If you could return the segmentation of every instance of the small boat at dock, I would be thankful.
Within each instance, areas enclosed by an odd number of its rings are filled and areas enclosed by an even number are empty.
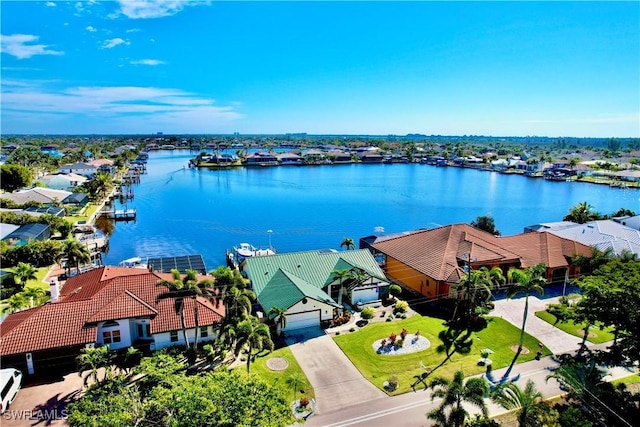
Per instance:
[[[246,258],[258,256],[262,256],[275,255],[276,253],[274,248],[270,247],[266,249],[257,248],[252,245],[248,243],[240,243],[239,247],[233,247],[232,251],[227,251],[227,263],[230,267],[237,268]]]

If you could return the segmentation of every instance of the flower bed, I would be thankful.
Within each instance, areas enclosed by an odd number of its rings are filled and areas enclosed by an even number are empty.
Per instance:
[[[379,354],[386,355],[399,355],[412,353],[428,349],[431,345],[428,339],[420,335],[406,334],[405,339],[403,340],[395,340],[393,341],[388,338],[377,340],[372,344],[373,349]],[[401,341],[401,345],[397,345],[398,341]]]

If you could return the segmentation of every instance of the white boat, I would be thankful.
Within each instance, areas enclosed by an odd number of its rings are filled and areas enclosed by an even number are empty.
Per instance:
[[[237,254],[238,258],[244,258],[256,256],[274,255],[275,251],[271,248],[265,249],[259,249],[255,247],[248,243],[241,243],[238,247],[234,247],[234,252]]]
[[[251,257],[272,255],[276,254],[275,250],[271,247],[264,249],[259,249],[255,247],[248,243],[242,243],[237,247],[233,247],[232,251],[227,251],[227,266],[237,269],[242,261],[247,258]]]
[[[137,268],[146,269],[148,268],[147,263],[143,261],[141,257],[131,257],[133,258],[126,259],[120,262],[118,265],[120,267]]]

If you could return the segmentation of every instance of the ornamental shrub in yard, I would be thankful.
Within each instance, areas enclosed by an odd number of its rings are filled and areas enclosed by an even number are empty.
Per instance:
[[[374,308],[370,307],[366,307],[362,310],[361,314],[361,318],[367,320],[372,318],[375,312]]]
[[[400,300],[395,303],[394,310],[395,313],[405,313],[408,308],[408,303],[405,301]]]

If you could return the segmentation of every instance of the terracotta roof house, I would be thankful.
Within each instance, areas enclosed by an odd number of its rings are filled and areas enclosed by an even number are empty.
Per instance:
[[[156,285],[160,279],[172,280],[171,274],[157,273],[142,269],[115,267],[102,267],[68,279],[60,292],[55,281],[51,286],[52,302],[41,306],[14,313],[5,318],[0,327],[0,351],[3,367],[14,367],[30,374],[42,372],[51,367],[75,366],[75,358],[85,346],[108,345],[111,350],[136,346],[145,349],[156,349],[184,343],[180,317],[176,313],[172,299],[158,299],[159,295],[167,291],[166,287]],[[223,305],[213,303],[207,299],[200,297],[184,301],[184,316],[189,339],[193,340],[195,336],[194,304],[198,304],[199,341],[210,341],[216,336],[212,326],[221,321],[225,314]]]
[[[246,258],[242,265],[243,271],[247,276],[262,308],[266,314],[273,306],[286,310],[287,324],[284,331],[308,327],[318,326],[334,317],[334,309],[343,308],[342,301],[349,301],[352,305],[377,303],[388,296],[388,280],[370,252],[366,250],[332,251],[319,251],[315,250]],[[342,285],[334,274],[335,270],[358,271],[363,273],[362,281],[350,278],[343,278]]]
[[[466,273],[469,264],[473,270],[485,266],[489,268],[498,266],[506,273],[510,267],[524,268],[542,263],[548,265],[547,280],[551,282],[564,280],[566,274],[573,278],[577,273],[576,267],[570,265],[570,258],[577,253],[590,256],[592,251],[588,246],[547,233],[526,233],[510,236],[498,237],[465,224],[455,224],[431,229],[420,230],[388,239],[382,239],[369,244],[370,249],[383,262],[385,273],[392,280],[430,299],[445,297],[455,297],[455,287]]]

